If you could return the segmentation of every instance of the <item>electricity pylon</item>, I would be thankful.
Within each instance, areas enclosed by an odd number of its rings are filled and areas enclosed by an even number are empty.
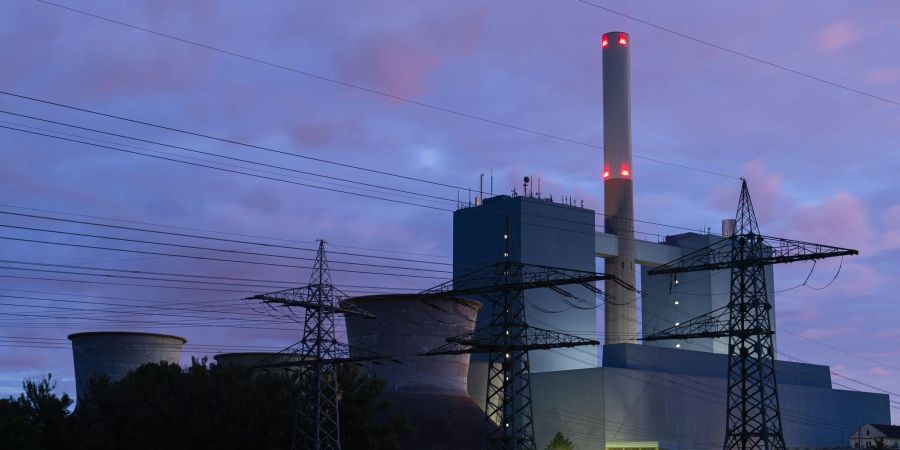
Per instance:
[[[489,357],[486,403],[486,411],[489,429],[484,448],[491,450],[535,450],[530,380],[529,350],[534,350],[593,345],[598,345],[599,341],[586,339],[555,331],[532,327],[527,324],[524,291],[528,289],[549,288],[568,295],[560,286],[575,284],[583,285],[595,293],[601,292],[591,283],[601,280],[620,281],[610,275],[514,262],[510,260],[510,233],[508,220],[504,234],[505,247],[501,261],[485,268],[418,294],[421,297],[455,295],[477,295],[493,306],[489,324],[472,332],[448,338],[446,344],[426,353],[425,356],[452,354],[487,353]]]
[[[271,363],[261,362],[257,367],[286,367],[297,366],[301,367],[299,384],[300,396],[292,433],[291,450],[340,450],[339,389],[337,374],[337,365],[346,362],[372,361],[389,358],[354,348],[355,356],[351,357],[349,345],[339,342],[335,335],[335,314],[355,314],[371,317],[363,311],[356,309],[343,293],[333,285],[328,267],[324,240],[320,240],[318,250],[309,284],[302,287],[253,296],[249,298],[287,307],[299,307],[305,309],[302,340],[278,353],[296,355],[288,361]]]
[[[782,429],[775,371],[774,331],[770,319],[771,304],[767,296],[765,265],[779,264],[858,254],[856,250],[810,243],[761,235],[746,182],[743,178],[736,216],[736,228],[731,236],[649,271],[649,275],[682,273],[696,271],[731,270],[731,291],[728,305],[644,338],[645,341],[679,339],[728,337],[728,373],[725,450],[785,450],[785,443]]]

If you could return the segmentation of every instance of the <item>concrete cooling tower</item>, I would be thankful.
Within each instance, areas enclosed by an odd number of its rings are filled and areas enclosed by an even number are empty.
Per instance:
[[[375,320],[351,316],[347,317],[348,340],[351,346],[388,355],[403,362],[371,365],[369,370],[385,381],[384,398],[393,403],[399,412],[407,417],[413,430],[401,436],[401,447],[442,450],[480,449],[484,435],[485,417],[483,411],[468,397],[467,384],[469,355],[448,355],[425,357],[419,355],[446,343],[446,338],[474,330],[477,313],[481,306],[479,302],[451,297],[423,300],[412,295],[358,297],[352,300],[359,307],[376,316]]]
[[[103,375],[111,381],[117,381],[125,377],[128,373],[144,364],[164,361],[179,364],[182,347],[187,342],[184,338],[169,335],[134,332],[87,332],[72,334],[67,337],[72,341],[73,358],[75,371],[77,396],[80,400],[87,395],[90,379]]]

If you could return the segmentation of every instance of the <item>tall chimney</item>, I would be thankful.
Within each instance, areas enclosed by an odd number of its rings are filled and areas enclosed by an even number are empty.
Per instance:
[[[622,32],[609,32],[602,36],[604,148],[604,226],[606,232],[617,236],[618,256],[605,259],[605,272],[618,278],[631,286],[635,286],[634,229],[631,133],[630,62],[629,48],[631,44],[629,34]],[[635,293],[615,283],[607,282],[605,288],[607,299],[605,306],[605,344],[635,343],[637,335],[637,309]]]
[[[721,223],[722,225],[722,236],[725,238],[729,238],[734,234],[736,225],[736,219],[732,219],[728,218],[729,219],[723,219]]]

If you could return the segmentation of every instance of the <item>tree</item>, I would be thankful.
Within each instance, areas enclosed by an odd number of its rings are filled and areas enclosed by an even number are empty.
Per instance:
[[[554,437],[547,446],[545,450],[573,450],[574,446],[572,442],[564,436],[561,432],[557,432]]]
[[[58,398],[53,392],[57,385],[49,374],[43,379],[26,379],[23,383],[24,393],[17,398],[10,397],[0,400],[0,434],[3,438],[0,442],[0,449],[34,450],[64,448],[67,444],[68,429],[66,420],[72,400],[65,394]]]
[[[40,380],[27,380],[23,383],[24,393],[18,397],[0,400],[0,450],[54,450],[58,449],[101,450],[116,448],[137,450],[146,449],[236,450],[240,449],[281,450],[289,447],[295,418],[298,386],[306,381],[295,375],[253,373],[247,369],[234,366],[209,365],[205,359],[194,361],[186,368],[164,362],[144,365],[115,383],[103,378],[91,380],[88,391],[81,396],[74,414],[67,413],[72,402],[66,394],[58,398],[53,392],[55,385],[50,376]],[[399,450],[398,434],[407,430],[405,419],[394,412],[390,404],[379,399],[384,382],[366,375],[355,366],[347,365],[339,368],[342,444],[348,449]]]
[[[398,434],[410,430],[405,418],[391,413],[392,405],[379,399],[385,381],[364,375],[355,365],[345,364],[339,368],[338,377],[341,392],[340,405],[340,419],[342,447],[351,449],[390,450],[400,450],[399,438]]]
[[[75,414],[81,433],[74,441],[81,443],[81,449],[123,448],[146,449],[275,449],[282,450],[290,445],[297,403],[297,387],[306,381],[287,375],[254,373],[247,369],[234,366],[209,365],[204,359],[184,369],[177,365],[165,363],[144,365],[115,384],[102,379],[92,382],[89,400],[79,406]],[[339,371],[342,438],[345,448],[364,448],[376,450],[398,450],[396,433],[404,431],[402,420],[393,414],[384,415],[391,407],[378,400],[384,383],[363,375],[355,366],[342,366]]]

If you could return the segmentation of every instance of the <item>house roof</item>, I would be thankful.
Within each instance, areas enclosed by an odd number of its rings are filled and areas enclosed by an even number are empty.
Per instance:
[[[871,424],[871,426],[879,431],[884,434],[886,438],[900,439],[900,426],[890,425]]]

